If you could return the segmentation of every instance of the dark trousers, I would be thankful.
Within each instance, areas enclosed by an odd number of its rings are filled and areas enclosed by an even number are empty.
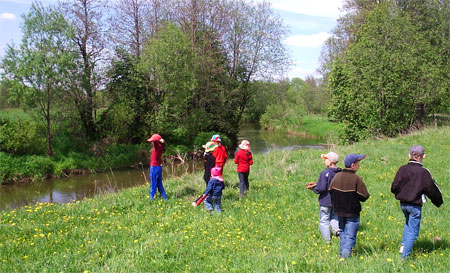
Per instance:
[[[249,174],[247,171],[246,173],[242,172],[238,172],[239,181],[240,197],[242,197],[249,189],[249,183],[248,178]]]

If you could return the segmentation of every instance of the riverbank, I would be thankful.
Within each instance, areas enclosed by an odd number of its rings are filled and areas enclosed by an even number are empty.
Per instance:
[[[190,203],[205,189],[201,172],[163,181],[170,198],[164,203],[160,198],[151,203],[148,197],[148,185],[127,189],[120,192],[66,205],[41,204],[12,211],[0,212],[0,272],[124,272],[203,272],[215,271],[228,272],[367,272],[368,268],[372,272],[445,272],[450,265],[449,252],[449,211],[446,207],[449,196],[445,186],[449,176],[445,151],[450,149],[450,127],[430,129],[395,139],[372,140],[349,146],[338,146],[336,150],[342,158],[349,152],[366,153],[367,157],[362,163],[358,173],[364,180],[372,197],[363,204],[360,230],[353,258],[341,263],[338,258],[338,239],[330,245],[323,244],[317,225],[318,211],[317,196],[303,187],[306,182],[316,180],[323,166],[319,150],[277,151],[255,156],[250,176],[250,192],[246,199],[238,200],[238,180],[233,162],[226,164],[224,176],[228,186],[224,191],[222,204],[224,211],[221,215],[207,214],[202,207],[193,208]],[[390,192],[390,185],[398,167],[407,162],[408,147],[418,143],[424,145],[427,153],[424,163],[443,190],[445,204],[439,210],[430,203],[424,204],[421,232],[409,262],[401,262],[398,253],[404,219],[398,203]],[[443,240],[435,240],[437,235]]]

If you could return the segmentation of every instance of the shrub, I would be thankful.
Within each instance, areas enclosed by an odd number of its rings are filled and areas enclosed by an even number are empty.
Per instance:
[[[0,119],[0,151],[4,152],[11,153],[18,155],[35,154],[45,154],[46,148],[46,140],[41,136],[40,129],[37,123],[33,122],[29,120],[24,120],[20,119],[17,121],[12,121],[8,119]]]

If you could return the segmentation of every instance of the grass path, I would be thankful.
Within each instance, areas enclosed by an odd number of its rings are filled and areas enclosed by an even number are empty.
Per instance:
[[[238,179],[233,162],[226,164],[224,177],[228,185],[224,192],[223,213],[208,215],[202,207],[193,208],[190,203],[205,188],[201,173],[163,181],[170,200],[164,203],[161,199],[151,202],[148,197],[148,186],[137,187],[113,194],[64,205],[41,204],[12,211],[0,211],[0,272],[384,272],[448,272],[450,265],[450,218],[448,205],[450,169],[447,164],[450,147],[450,127],[436,129],[427,129],[419,133],[395,139],[373,140],[350,146],[335,147],[342,159],[349,152],[368,154],[358,173],[364,180],[372,197],[363,204],[360,230],[353,258],[340,263],[338,256],[339,241],[334,238],[330,246],[322,242],[318,228],[318,211],[317,196],[303,187],[306,182],[315,181],[324,166],[319,154],[324,151],[308,150],[285,152],[276,151],[263,155],[256,155],[250,176],[250,194],[244,200],[238,200]],[[425,145],[427,156],[423,163],[431,172],[443,191],[445,204],[438,209],[428,202],[424,207],[421,231],[410,261],[402,262],[397,254],[404,220],[398,203],[390,192],[390,185],[398,167],[406,163],[409,147],[414,144]],[[433,240],[438,235],[442,241]]]

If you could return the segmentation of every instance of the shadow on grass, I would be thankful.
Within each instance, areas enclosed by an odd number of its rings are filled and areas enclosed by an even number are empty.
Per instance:
[[[201,194],[204,192],[199,192],[198,190],[193,187],[189,186],[187,186],[181,189],[181,190],[176,192],[175,197],[178,198],[182,198],[188,196],[194,196],[196,199]]]
[[[420,254],[429,254],[437,250],[445,250],[450,248],[450,243],[446,240],[443,239],[438,241],[436,240],[420,239],[416,241],[413,247],[413,253]],[[359,243],[357,242],[356,246],[353,252],[355,256],[360,255],[370,255],[374,254],[378,252],[385,251],[392,248],[392,244],[384,243],[373,245],[367,245],[363,242]],[[394,249],[395,253],[399,249]],[[398,247],[400,247],[400,243],[399,241]]]
[[[430,253],[436,250],[442,250],[449,249],[450,244],[447,240],[443,239],[439,240],[419,239],[419,241],[418,239],[414,245],[413,250],[414,251],[420,253]]]

